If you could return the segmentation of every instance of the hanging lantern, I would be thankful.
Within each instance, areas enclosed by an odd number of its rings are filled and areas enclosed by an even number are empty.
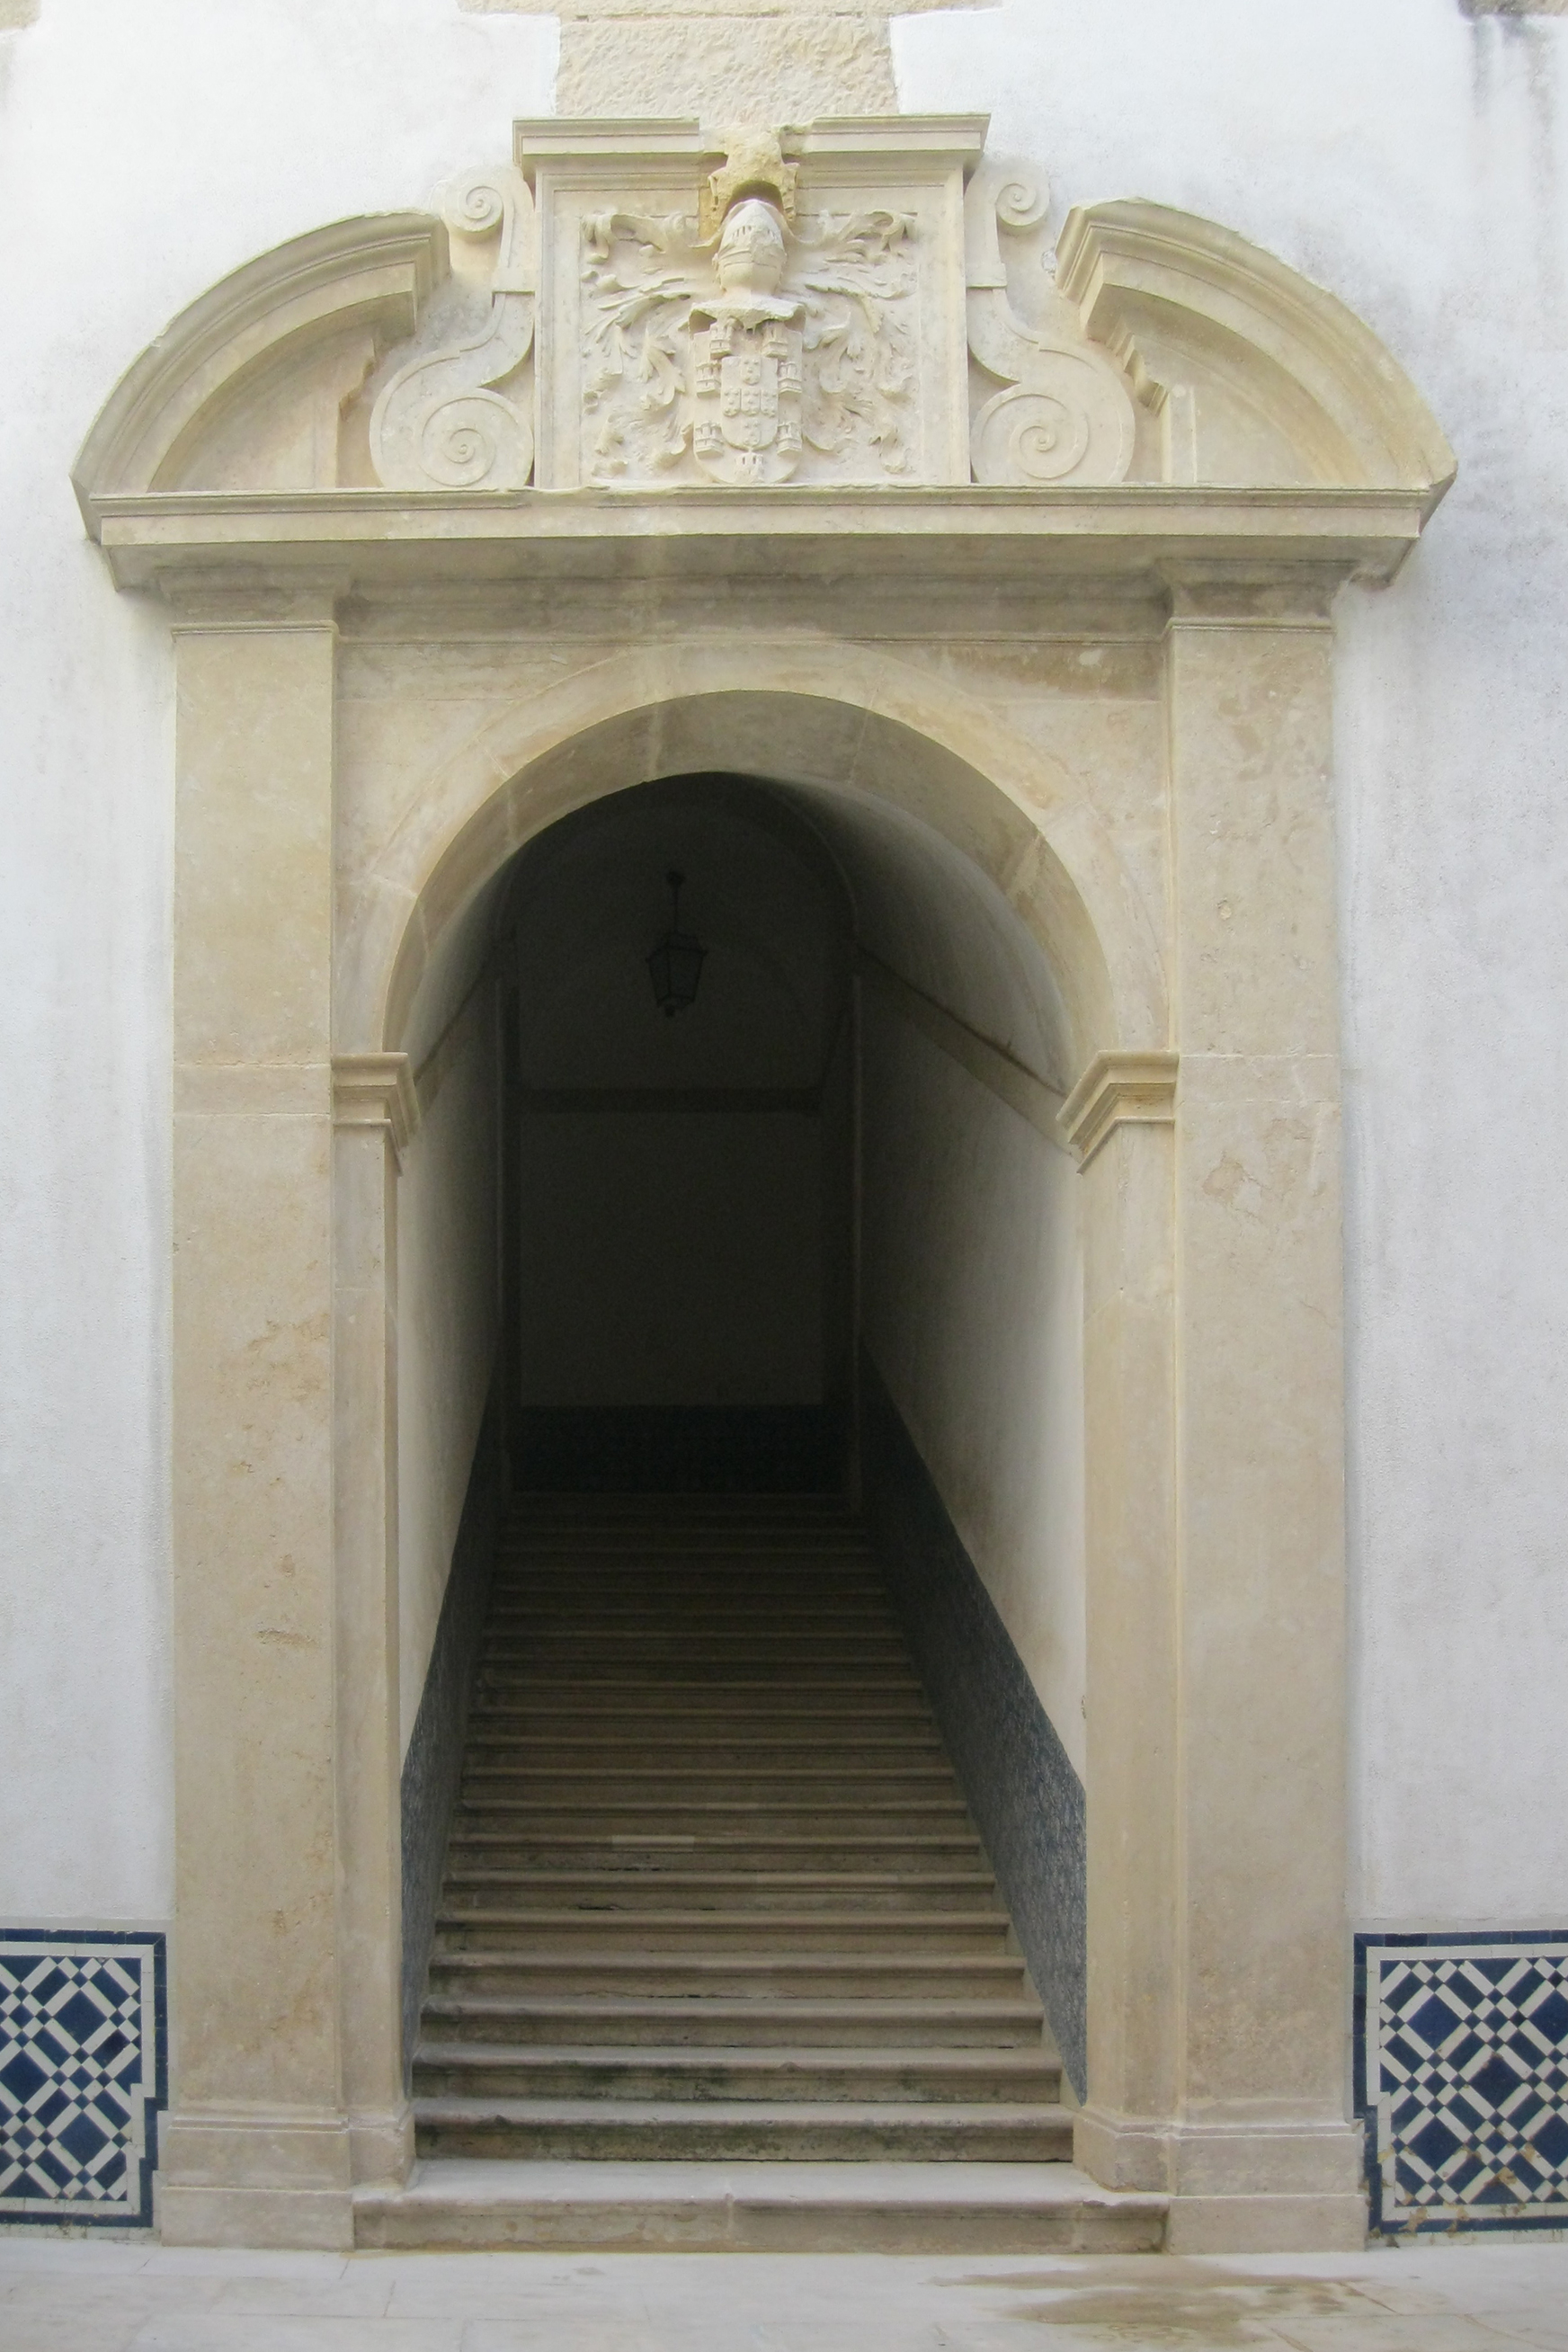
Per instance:
[[[694,937],[680,931],[679,900],[685,877],[672,869],[666,877],[671,892],[671,927],[646,959],[656,1001],[666,1016],[672,1018],[695,1001],[706,950]]]

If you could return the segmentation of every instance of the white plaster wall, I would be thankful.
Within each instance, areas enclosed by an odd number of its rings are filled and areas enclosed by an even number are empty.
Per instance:
[[[1085,1770],[1084,1454],[1081,1343],[1082,1299],[1076,1164],[869,990],[862,994],[862,1328],[864,1339],[1080,1779]]]
[[[1548,1923],[1568,1910],[1568,1808],[1562,1801],[1563,1721],[1568,1682],[1568,20],[1467,19],[1456,0],[1314,0],[1309,8],[1231,0],[1010,0],[990,11],[907,19],[893,31],[903,106],[991,109],[994,146],[1047,167],[1056,205],[1138,194],[1212,216],[1255,238],[1346,299],[1383,337],[1428,397],[1460,457],[1460,481],[1395,589],[1343,599],[1339,755],[1349,1131],[1348,1279],[1356,1856],[1350,1901],[1361,1917]]]
[[[420,201],[452,169],[508,152],[510,118],[548,108],[555,43],[552,21],[464,14],[449,0],[45,0],[36,25],[0,36],[0,337],[5,355],[0,555],[0,996],[5,1013],[5,1125],[0,1153],[0,1917],[44,1921],[158,1919],[171,1903],[167,1473],[170,654],[160,613],[114,593],[77,516],[67,476],[78,445],[111,383],[173,313],[255,253],[331,218]]]
[[[1248,233],[1351,301],[1413,371],[1459,450],[1463,477],[1401,584],[1344,600],[1341,753],[1351,1193],[1349,1263],[1358,1854],[1352,1902],[1363,1916],[1532,1920],[1561,1915],[1568,1852],[1558,1760],[1568,1649],[1563,1522],[1568,1483],[1568,1233],[1563,680],[1568,628],[1565,65],[1568,21],[1466,20],[1456,0],[1315,0],[1310,8],[1228,0],[1005,0],[1003,6],[900,21],[893,42],[907,107],[990,109],[995,147],[1047,166],[1058,202],[1138,193],[1194,208]],[[0,891],[8,1113],[0,1169],[0,1912],[13,1918],[156,1917],[169,1906],[166,1469],[169,656],[160,618],[110,591],[65,482],[71,455],[112,380],[174,310],[250,255],[328,218],[420,200],[452,168],[505,152],[510,118],[548,107],[554,38],[550,19],[465,12],[441,0],[46,0],[36,24],[0,37],[0,305],[7,370],[0,463],[0,750],[7,829]]]
[[[399,1654],[402,1747],[407,1749],[424,1686],[496,1352],[500,1320],[499,1163],[500,1082],[496,987],[483,981],[453,1026],[442,1083],[405,1155],[397,1198]]]

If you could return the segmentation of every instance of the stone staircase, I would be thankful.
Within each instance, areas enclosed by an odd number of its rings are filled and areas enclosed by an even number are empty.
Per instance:
[[[1108,2198],[1073,2170],[1058,2063],[995,1885],[860,1530],[826,1498],[534,1498],[510,1523],[494,1585],[414,2071],[418,2169],[408,2191],[361,2200],[360,2243],[854,2243],[970,2247],[1157,2242],[1160,2219],[1150,2200]],[[775,2218],[745,2223],[748,2188]]]

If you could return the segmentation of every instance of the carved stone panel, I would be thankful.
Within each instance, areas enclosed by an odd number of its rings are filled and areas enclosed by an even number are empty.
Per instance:
[[[965,482],[970,477],[963,259],[963,184],[979,152],[983,124],[929,117],[919,121],[822,123],[797,133],[732,133],[722,155],[705,150],[694,124],[519,124],[517,159],[536,191],[541,246],[539,486],[647,489],[663,486],[905,485]]]

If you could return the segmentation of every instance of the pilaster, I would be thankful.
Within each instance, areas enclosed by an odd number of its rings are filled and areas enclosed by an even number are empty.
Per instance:
[[[206,593],[198,583],[176,605],[177,683],[174,1039],[173,1513],[177,1935],[172,1950],[172,2108],[165,2126],[158,2219],[174,2242],[344,2245],[350,2239],[350,2151],[342,2099],[335,1766],[337,1723],[332,1441],[331,992],[334,631],[331,594],[260,579]]]
[[[1089,2097],[1118,2113],[1171,2115],[1177,2100],[1180,2065],[1178,1899],[1179,1627],[1175,1582],[1173,1196],[1175,1056],[1100,1055],[1071,1093],[1060,1117],[1064,1138],[1082,1157],[1085,1310],[1087,1741]],[[1103,2149],[1084,2146],[1090,2118],[1079,2116],[1078,2158],[1104,2179],[1113,2171]]]
[[[339,1668],[338,1829],[342,1863],[340,1897],[343,2077],[354,2182],[402,2184],[413,2160],[413,2131],[402,2051],[399,1646],[396,1422],[396,1179],[401,1157],[418,1123],[418,1105],[405,1054],[338,1055],[333,1061],[333,1406]]]
[[[1172,1148],[1172,1517],[1168,1572],[1140,1640],[1127,1635],[1121,1658],[1170,1643],[1171,1749],[1148,1755],[1145,1794],[1121,1789],[1126,1817],[1157,1852],[1148,1885],[1170,1891],[1169,1952],[1145,1999],[1170,2012],[1168,2034],[1129,2017],[1110,2027],[1078,2134],[1079,2157],[1106,2183],[1169,2192],[1173,2248],[1357,2244],[1365,2233],[1357,2146],[1345,2106],[1343,1417],[1337,971],[1331,757],[1332,580],[1251,577],[1217,570],[1175,577],[1166,652],[1174,1042],[1180,1055]],[[1104,1753],[1091,1776],[1090,1840],[1118,1769]],[[1131,2009],[1140,2000],[1137,1967],[1127,1955],[1118,1999]]]

